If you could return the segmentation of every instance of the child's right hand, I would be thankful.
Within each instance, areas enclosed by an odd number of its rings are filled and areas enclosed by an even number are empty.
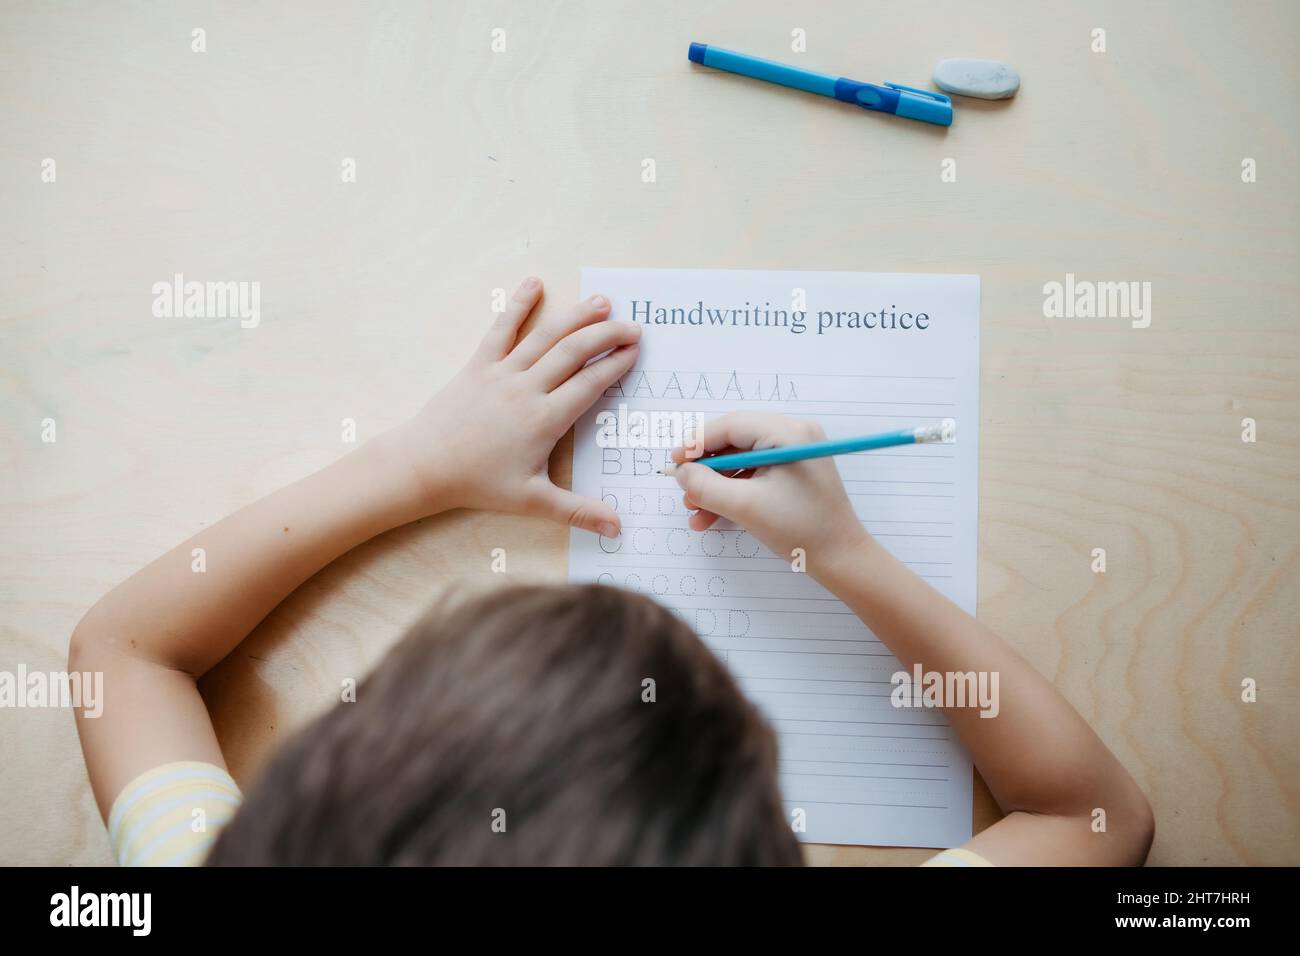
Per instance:
[[[703,424],[689,448],[674,449],[672,459],[680,465],[674,476],[683,489],[686,508],[699,510],[689,518],[692,530],[705,531],[722,515],[750,531],[778,556],[791,557],[795,548],[802,548],[811,566],[818,566],[850,553],[871,539],[851,507],[833,458],[822,458],[760,468],[747,477],[731,478],[688,460],[707,452],[718,454],[823,441],[827,436],[818,424],[769,413],[735,412]]]

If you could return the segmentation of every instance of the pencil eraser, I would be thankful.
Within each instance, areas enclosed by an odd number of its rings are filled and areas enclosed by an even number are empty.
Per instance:
[[[995,60],[964,58],[943,59],[935,68],[932,77],[936,86],[948,93],[994,100],[1008,98],[1014,96],[1020,85],[1019,73],[1009,64]]]

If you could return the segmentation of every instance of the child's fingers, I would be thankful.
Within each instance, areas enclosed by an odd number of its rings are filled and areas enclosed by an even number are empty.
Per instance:
[[[688,525],[692,531],[701,532],[707,530],[718,520],[720,516],[712,512],[694,506],[693,512],[688,519]]]
[[[702,443],[698,441],[698,437],[694,443],[688,433],[685,437],[685,445],[674,450],[670,453],[670,457],[679,464],[685,461],[691,461],[704,456],[706,451]],[[717,448],[707,449],[708,457],[733,454],[751,450],[747,448],[742,449],[728,444]],[[728,475],[728,477],[735,477],[735,475]]]
[[[517,333],[541,297],[543,289],[542,281],[535,276],[525,279],[507,305],[505,311],[500,314],[482,340],[479,347],[479,356],[488,361],[500,360],[509,353],[515,344]]]
[[[756,412],[735,412],[705,422],[690,436],[686,446],[672,450],[672,460],[678,463],[698,457],[705,452],[717,451],[725,447],[748,450],[796,441],[793,435],[805,425],[794,419],[770,413]]]
[[[701,512],[708,512],[715,516],[723,515],[743,522],[754,490],[749,482],[727,478],[710,468],[694,463],[685,463],[674,472],[674,477],[690,501],[698,506]],[[704,530],[692,520],[691,525],[694,530]]]
[[[533,365],[528,374],[535,376],[541,381],[543,389],[549,392],[561,386],[584,367],[590,359],[610,350],[637,342],[641,334],[641,326],[628,322],[604,321],[587,326],[573,332],[557,343]]]
[[[549,394],[557,415],[567,424],[571,424],[597,400],[600,396],[632,367],[638,355],[639,347],[635,342],[617,348],[597,361],[580,369],[566,381]]]
[[[581,496],[556,486],[547,479],[541,478],[533,488],[531,505],[535,514],[607,537],[615,537],[620,533],[621,523],[617,513],[605,502]]]
[[[684,493],[682,501],[684,507],[692,513],[688,519],[688,527],[697,532],[707,530],[719,519],[720,515],[703,508],[688,495]],[[750,468],[731,474],[725,474],[724,477],[740,480],[750,479],[756,472]],[[717,454],[728,454],[738,450],[730,447],[717,450]]]
[[[602,320],[608,316],[611,304],[605,297],[597,295],[582,301],[561,315],[542,322],[520,341],[508,357],[509,364],[520,370],[530,368],[559,341],[576,330]]]

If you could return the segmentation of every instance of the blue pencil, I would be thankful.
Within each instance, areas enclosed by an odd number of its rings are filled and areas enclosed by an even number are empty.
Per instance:
[[[832,440],[807,444],[761,449],[697,459],[694,462],[718,471],[744,470],[804,460],[918,443],[951,442],[955,439],[955,427],[949,422],[944,424],[911,428],[874,435]],[[673,475],[678,466],[670,462],[661,474]]]
[[[712,45],[692,42],[688,50],[688,58],[693,62],[712,68],[754,78],[859,105],[867,110],[886,113],[947,127],[953,123],[953,110],[950,98],[943,94],[889,83],[883,86],[815,72],[786,64],[723,49]]]

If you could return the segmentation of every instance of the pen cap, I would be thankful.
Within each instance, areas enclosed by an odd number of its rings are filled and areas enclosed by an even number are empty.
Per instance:
[[[895,111],[896,115],[944,126],[951,126],[953,113],[951,101],[946,95],[908,87],[888,82],[885,87],[898,91],[899,99]]]

